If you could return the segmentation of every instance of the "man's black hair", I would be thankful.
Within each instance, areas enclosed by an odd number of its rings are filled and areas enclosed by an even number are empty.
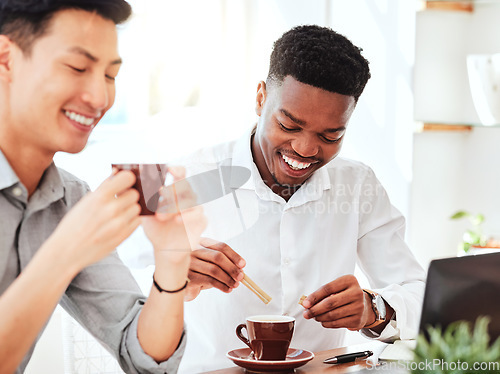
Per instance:
[[[344,36],[328,28],[315,25],[296,26],[285,33],[275,42],[270,60],[270,66],[267,80],[268,84],[281,84],[288,74],[300,82],[332,92],[344,95],[353,96],[357,102],[370,76],[369,63],[361,54],[361,49],[355,46]]]
[[[117,25],[126,21],[130,16],[132,11],[130,5],[124,0],[0,0],[0,34],[6,35],[20,47],[25,53],[29,53],[31,47],[34,41],[46,33],[49,22],[54,14],[58,11],[66,9],[79,9],[95,13],[106,19],[113,21]]]

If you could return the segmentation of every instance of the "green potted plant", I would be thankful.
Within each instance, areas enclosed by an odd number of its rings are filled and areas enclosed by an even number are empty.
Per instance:
[[[480,213],[472,214],[466,211],[458,211],[452,215],[449,219],[456,220],[466,218],[468,219],[472,226],[463,233],[462,240],[459,244],[459,251],[462,251],[466,253],[472,248],[500,248],[500,244],[498,240],[494,240],[493,238],[488,238],[483,232],[482,225],[485,219],[484,215]]]
[[[414,361],[409,363],[412,374],[429,374],[433,373],[450,374],[487,374],[500,372],[500,337],[491,345],[487,327],[489,322],[488,318],[483,316],[478,318],[473,328],[469,322],[459,321],[449,325],[444,332],[438,327],[431,327],[427,329],[428,339],[424,334],[420,334],[417,339],[417,345],[414,351]]]

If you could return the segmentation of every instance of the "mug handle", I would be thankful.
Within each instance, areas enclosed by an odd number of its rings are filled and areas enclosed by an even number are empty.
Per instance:
[[[249,341],[247,337],[245,337],[242,333],[242,329],[244,328],[247,332],[248,335],[248,331],[246,325],[247,324],[239,324],[236,328],[236,333],[237,337],[251,349],[253,349],[252,348]]]

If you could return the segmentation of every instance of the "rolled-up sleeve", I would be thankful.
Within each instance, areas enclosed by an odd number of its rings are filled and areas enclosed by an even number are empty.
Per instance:
[[[168,360],[158,363],[143,351],[137,335],[138,320],[146,299],[129,270],[121,261],[115,253],[81,271],[74,279],[61,300],[61,306],[79,323],[95,337],[118,361],[122,369],[127,373],[149,373],[153,374],[176,373],[186,345],[186,339],[185,328],[180,342],[175,352]]]
[[[166,361],[158,363],[152,358],[144,352],[139,342],[137,335],[137,329],[139,314],[134,319],[132,323],[125,333],[126,335],[122,342],[121,351],[123,359],[127,361],[127,366],[134,369],[133,373],[162,373],[160,374],[169,373],[167,374],[177,373],[178,368],[184,352],[186,344],[186,331],[185,326],[181,340],[174,354]]]

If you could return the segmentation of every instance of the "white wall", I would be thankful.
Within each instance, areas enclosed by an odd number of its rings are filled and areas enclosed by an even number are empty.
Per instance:
[[[500,233],[500,199],[498,195],[500,184],[498,173],[500,162],[500,127],[474,127],[471,132],[432,132],[416,133],[414,137],[413,170],[413,179],[410,203],[410,222],[409,241],[421,263],[425,266],[434,258],[453,256],[457,254],[457,246],[465,229],[470,226],[467,221],[452,221],[448,218],[457,210],[466,210],[475,213],[483,213],[486,217],[484,228],[485,233],[496,234]],[[421,121],[466,124],[477,124],[479,120],[473,104],[468,82],[466,63],[466,54],[488,54],[500,52],[500,33],[498,27],[500,16],[500,4],[493,2],[476,2],[474,12],[427,11],[418,13],[416,29],[415,86],[415,118]]]
[[[414,58],[415,20],[415,3],[411,1],[397,1],[345,0],[331,2],[331,27],[349,37],[357,45],[362,48],[364,56],[370,61],[371,77],[350,122],[342,155],[362,161],[372,167],[388,192],[392,202],[406,217],[409,212],[409,190],[412,177],[412,136],[414,127],[413,114],[412,73]]]
[[[416,47],[414,84],[415,102],[415,118],[420,121],[430,122],[467,124],[479,122],[472,100],[467,73],[466,56],[470,54],[490,54],[500,52],[500,37],[498,27],[498,21],[500,17],[500,4],[496,2],[476,2],[473,12],[448,11],[430,10],[418,12],[416,19]]]
[[[467,220],[455,221],[448,219],[457,210],[465,210],[475,213],[483,213],[486,218],[484,225],[485,233],[496,234],[500,233],[500,179],[498,173],[500,162],[500,128],[477,127],[471,132],[427,132],[415,134],[414,153],[414,177],[411,196],[411,218],[410,243],[422,264],[426,266],[431,259],[456,256],[458,244],[465,229],[471,226]]]

